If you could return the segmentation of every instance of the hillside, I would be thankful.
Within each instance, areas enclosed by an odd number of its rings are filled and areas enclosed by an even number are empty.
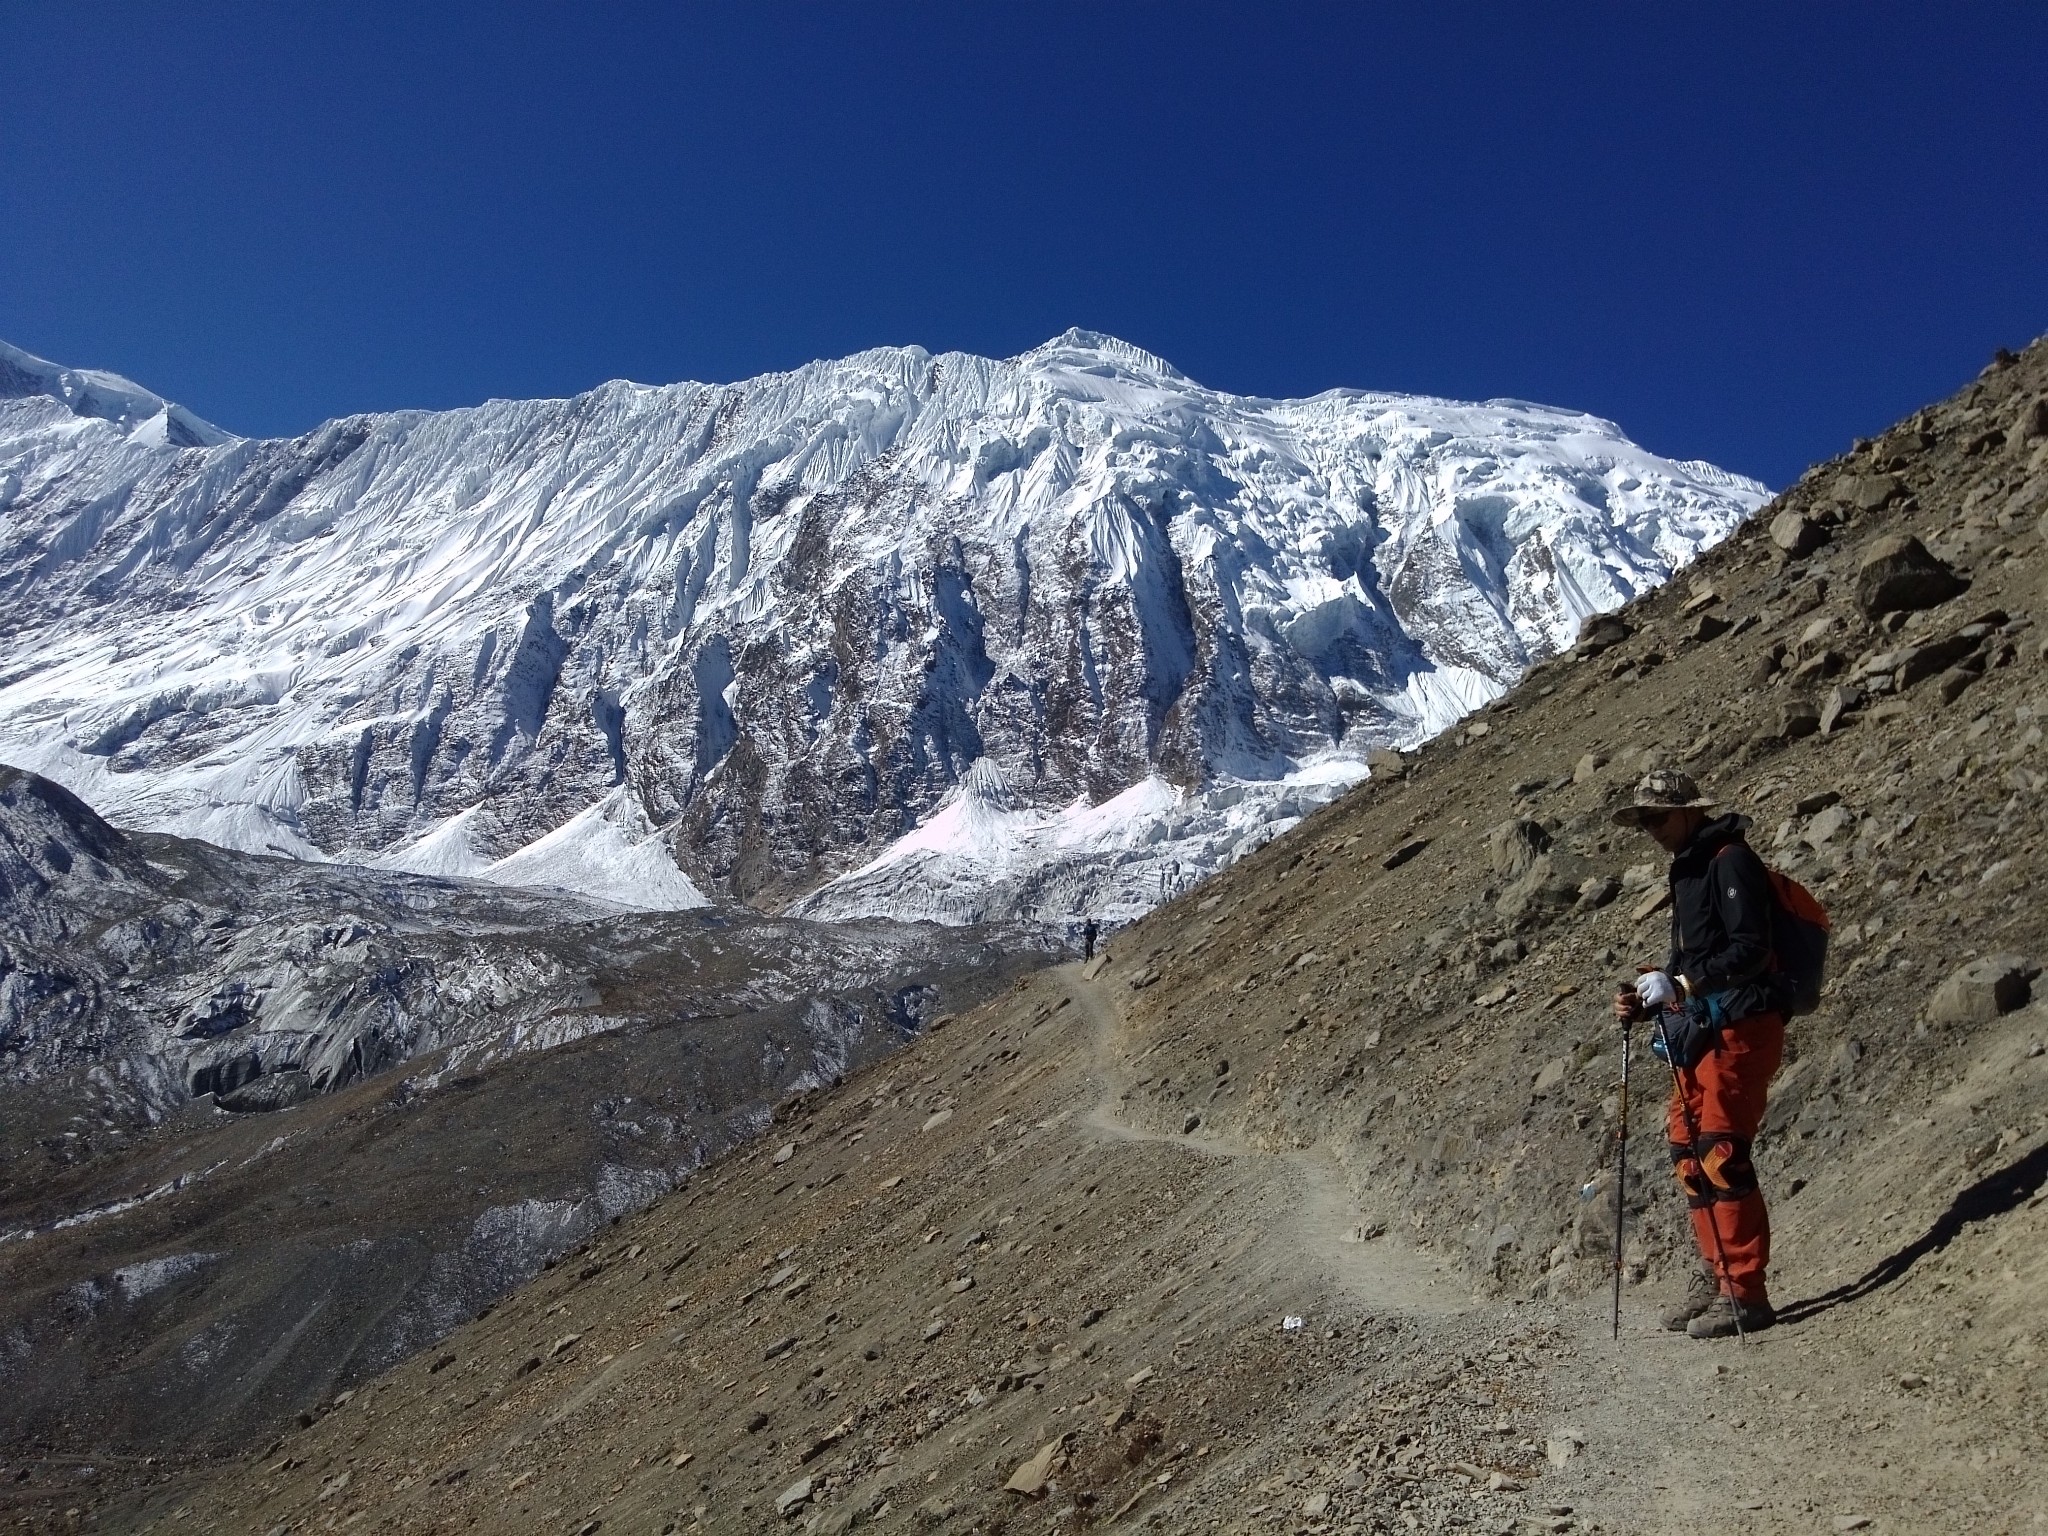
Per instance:
[[[2048,1009],[2029,996],[2047,949],[2041,711],[2048,706],[2048,344],[2038,343],[1950,398],[1813,471],[1676,584],[1629,606],[1478,715],[1123,934],[1097,965],[1044,970],[840,1086],[784,1103],[767,1135],[640,1214],[626,1217],[432,1351],[305,1412],[304,1427],[244,1461],[73,1504],[83,1525],[170,1531],[1073,1531],[2035,1531],[2048,1498],[2040,1316],[2048,1297]],[[1646,764],[1676,762],[1755,817],[1758,846],[1821,893],[1837,923],[1830,993],[1799,1023],[1757,1155],[1778,1228],[1773,1284],[1785,1323],[1747,1343],[1702,1344],[1656,1330],[1655,1311],[1679,1282],[1676,1196],[1659,1158],[1654,1061],[1638,1055],[1623,1339],[1608,1341],[1605,1286],[1618,1041],[1604,999],[1632,960],[1663,951],[1654,849],[1607,820]],[[1884,542],[1910,532],[1945,566]]]
[[[1578,620],[1660,583],[1767,497],[1755,481],[1647,452],[1606,420],[1515,400],[1472,403],[1346,390],[1283,402],[1220,393],[1116,339],[1075,330],[1009,360],[890,347],[728,385],[611,383],[574,398],[344,417],[290,441],[166,430],[175,410],[141,387],[0,352],[0,758],[62,782],[114,822],[243,849],[576,891],[654,909],[690,909],[712,895],[773,911],[808,893],[810,917],[1062,922],[1087,910],[1133,917],[1178,882],[1214,870],[1363,776],[1365,751],[1430,735],[1570,641]]]
[[[756,1133],[781,1095],[885,1056],[942,1012],[982,1000],[1046,958],[977,930],[883,923],[820,925],[726,909],[657,914],[474,882],[254,856],[158,834],[120,832],[57,784],[0,765],[0,1444],[82,1466],[113,1444],[177,1459],[262,1440],[301,1407],[422,1348],[587,1235]]]

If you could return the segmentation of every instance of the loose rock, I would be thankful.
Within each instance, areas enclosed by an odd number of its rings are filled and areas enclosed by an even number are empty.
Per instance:
[[[1794,699],[1786,701],[1781,710],[1779,735],[1788,742],[1816,734],[1820,730],[1821,710],[1809,699]]]
[[[1956,969],[1938,986],[1928,1006],[1929,1015],[1935,1022],[1951,1024],[1981,1024],[2025,1005],[2030,995],[2029,967],[2019,956],[2003,954],[1976,959]]]
[[[1538,857],[1551,847],[1552,839],[1544,826],[1532,820],[1512,819],[1495,826],[1489,834],[1488,846],[1489,858],[1494,873],[1503,879],[1511,880],[1526,871]]]
[[[1041,1497],[1045,1494],[1053,1462],[1061,1450],[1063,1442],[1056,1440],[1045,1445],[1036,1453],[1017,1467],[1005,1485],[1005,1489],[1033,1499]]]
[[[1968,583],[1910,534],[1882,535],[1865,546],[1858,563],[1855,590],[1858,606],[1866,616],[1874,619],[1893,612],[1926,610],[1952,599],[1968,589]]]
[[[1428,846],[1430,838],[1417,838],[1401,844],[1381,860],[1383,869],[1391,870],[1400,866],[1411,860]]]
[[[1821,707],[1818,723],[1820,735],[1832,734],[1847,715],[1861,707],[1865,700],[1865,694],[1861,688],[1850,686],[1838,686],[1831,690]]]
[[[1545,1449],[1546,1457],[1554,1467],[1564,1467],[1582,1450],[1586,1443],[1585,1434],[1574,1428],[1567,1427],[1560,1429],[1547,1438]]]
[[[1576,653],[1582,657],[1593,657],[1627,640],[1631,633],[1629,625],[1616,614],[1591,615],[1582,621],[1575,647]]]
[[[1796,511],[1789,510],[1780,513],[1772,520],[1769,530],[1770,539],[1775,546],[1794,558],[1802,558],[1825,545],[1829,541],[1830,533],[1826,528]]]
[[[811,1501],[815,1481],[807,1475],[783,1491],[776,1499],[776,1512],[786,1518]]]

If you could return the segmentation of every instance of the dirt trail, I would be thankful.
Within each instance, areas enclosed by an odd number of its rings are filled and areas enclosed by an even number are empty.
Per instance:
[[[1262,1289],[1280,1276],[1298,1279],[1305,1256],[1375,1310],[1456,1320],[1467,1325],[1417,1339],[1417,1356],[1453,1356],[1469,1331],[1546,1325],[1564,1346],[1542,1358],[1536,1399],[1546,1404],[1559,1458],[1538,1483],[1541,1510],[1567,1510],[1583,1525],[1630,1533],[1764,1532],[1874,1528],[2048,1530],[2041,1475],[1981,1439],[1981,1428],[1916,1402],[1897,1385],[1901,1373],[1842,1317],[1787,1296],[1791,1322],[1738,1344],[1703,1344],[1659,1326],[1671,1286],[1625,1286],[1620,1339],[1613,1338],[1607,1292],[1553,1303],[1518,1303],[1474,1297],[1457,1275],[1397,1239],[1359,1240],[1368,1223],[1356,1190],[1325,1146],[1270,1151],[1203,1127],[1185,1136],[1133,1122],[1119,1100],[1132,1079],[1130,1031],[1107,985],[1066,969],[1059,978],[1092,1024],[1100,1097],[1085,1123],[1111,1140],[1165,1142],[1193,1157],[1229,1159],[1258,1190],[1253,1202],[1261,1227],[1244,1258],[1225,1277],[1231,1285]],[[1658,1133],[1667,1084],[1654,1078],[1635,1088],[1632,1179],[1665,1179]],[[1780,1215],[1781,1251],[1794,1257],[1785,1274],[1811,1273],[1797,1218]]]
[[[1701,1344],[1655,1329],[1663,1285],[1628,1289],[1620,1346],[1608,1340],[1605,1294],[1553,1302],[1474,1296],[1458,1271],[1389,1236],[1354,1242],[1374,1197],[1321,1145],[1271,1150],[1203,1126],[1184,1136],[1142,1115],[1143,1048],[1113,985],[1064,966],[932,1039],[915,1057],[862,1075],[690,1193],[637,1218],[448,1343],[449,1365],[414,1361],[254,1466],[111,1523],[204,1531],[320,1529],[330,1514],[368,1530],[580,1530],[756,1532],[776,1527],[770,1505],[808,1475],[818,1531],[1030,1532],[1068,1528],[1176,1532],[1555,1530],[1740,1535],[1841,1530],[2032,1532],[2041,1472],[1982,1440],[1982,1422],[1900,1394],[1882,1349],[1843,1307],[1821,1311],[1742,1346]],[[1055,1509],[1003,1489],[1015,1469],[1055,1445]],[[1784,1223],[1789,1275],[1814,1274],[1797,1219]]]
[[[1369,1239],[1370,1219],[1356,1204],[1347,1178],[1327,1153],[1317,1148],[1271,1152],[1204,1128],[1178,1134],[1137,1123],[1120,1113],[1119,1102],[1131,1079],[1127,1033],[1114,998],[1098,978],[1089,978],[1082,967],[1062,969],[1059,978],[1092,1028],[1093,1074],[1099,1085],[1099,1098],[1083,1123],[1109,1141],[1164,1143],[1195,1157],[1226,1159],[1235,1164],[1263,1229],[1254,1235],[1251,1251],[1266,1258],[1272,1267],[1259,1274],[1239,1272],[1238,1282],[1269,1283],[1280,1273],[1298,1277],[1302,1257],[1309,1255],[1361,1305],[1387,1312],[1458,1312],[1474,1305],[1465,1288],[1422,1253],[1382,1232]]]
[[[1622,1530],[1762,1532],[1843,1530],[2021,1532],[2048,1530],[2048,1475],[2026,1452],[2027,1425],[1928,1393],[1923,1375],[1905,1368],[1922,1358],[1911,1313],[1811,1307],[1818,1255],[1792,1201],[1778,1213],[1780,1296],[1789,1320],[1742,1343],[1703,1344],[1657,1327],[1656,1312],[1672,1286],[1625,1290],[1621,1340],[1611,1341],[1606,1306],[1579,1303],[1575,1357],[1550,1373],[1560,1421],[1586,1433],[1589,1451],[1551,1479],[1552,1494]]]

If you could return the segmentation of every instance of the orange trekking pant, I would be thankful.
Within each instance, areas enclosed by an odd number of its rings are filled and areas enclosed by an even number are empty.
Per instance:
[[[1678,1070],[1666,1119],[1672,1163],[1688,1202],[1695,1239],[1705,1264],[1718,1276],[1723,1291],[1746,1303],[1767,1300],[1765,1277],[1770,1248],[1769,1220],[1751,1156],[1751,1146],[1765,1111],[1767,1089],[1782,1060],[1786,1027],[1780,1014],[1767,1011],[1724,1028],[1714,1050],[1692,1068]]]

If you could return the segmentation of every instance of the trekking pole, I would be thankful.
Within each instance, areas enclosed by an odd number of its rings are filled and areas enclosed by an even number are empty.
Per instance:
[[[1672,1073],[1675,1093],[1693,1151],[1697,1154],[1700,1139],[1697,1122],[1686,1096],[1664,1022],[1664,1012],[1660,1009],[1655,1016],[1655,1027],[1663,1047],[1663,1055]],[[1731,1285],[1724,1244],[1714,1212],[1714,1203],[1710,1195],[1706,1209],[1709,1228],[1713,1236],[1716,1260],[1720,1273],[1720,1282],[1725,1287]],[[1728,1290],[1738,1342],[1746,1344],[1747,1338],[1742,1321],[1740,1301]],[[1702,1178],[1707,1177],[1702,1164]]]
[[[1617,1146],[1617,1172],[1614,1215],[1615,1226],[1612,1286],[1612,1337],[1618,1343],[1623,1267],[1623,1233],[1627,1164],[1631,1032],[1629,1021],[1622,1024],[1623,1037],[1621,1051],[1621,1083],[1619,1099],[1619,1128]]]

